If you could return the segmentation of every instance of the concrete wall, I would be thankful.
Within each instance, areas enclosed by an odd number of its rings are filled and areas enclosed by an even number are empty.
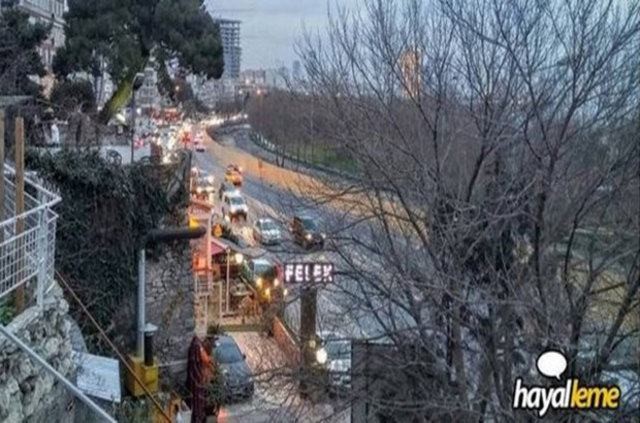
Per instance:
[[[74,397],[41,366],[34,362],[11,341],[0,335],[0,421],[7,423],[18,422],[74,422],[75,404]],[[48,296],[44,309],[44,314],[40,314],[37,307],[31,307],[15,318],[7,327],[13,333],[33,349],[59,372],[73,380],[75,369],[72,359],[72,323],[67,315],[68,305],[62,297],[62,292],[56,284],[54,288]]]
[[[157,358],[161,367],[161,383],[184,384],[186,377],[186,362],[189,345],[195,333],[194,294],[194,281],[192,271],[191,251],[188,242],[183,242],[167,246],[157,258],[148,258],[146,267],[147,299],[146,306],[147,322],[158,326],[158,331],[155,338],[155,349]]]

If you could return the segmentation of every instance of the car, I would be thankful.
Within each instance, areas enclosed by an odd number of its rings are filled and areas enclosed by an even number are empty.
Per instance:
[[[215,179],[213,175],[209,175],[204,173],[200,173],[194,180],[193,187],[194,187],[196,196],[201,197],[206,197],[205,200],[214,195],[215,191],[214,183]]]
[[[206,150],[205,146],[202,140],[196,139],[194,142],[194,147],[197,152],[205,152]]]
[[[225,171],[225,181],[229,182],[236,186],[241,186],[243,182],[242,170],[239,166],[231,164],[233,165],[229,165]]]
[[[231,169],[227,169],[225,172],[225,181],[229,182],[236,186],[241,186],[243,182],[243,178],[242,174],[236,171]]]
[[[236,220],[241,218],[246,221],[248,212],[248,207],[243,197],[239,194],[228,194],[224,199],[222,214],[226,220],[231,221]]]
[[[323,347],[327,354],[327,360],[324,366],[328,374],[328,387],[329,394],[338,395],[344,393],[351,388],[351,341],[335,332],[327,331],[321,331],[318,335],[322,342]]]
[[[282,235],[279,226],[272,219],[268,218],[261,218],[256,220],[254,224],[252,229],[253,237],[256,241],[264,245],[279,244],[282,240]]]
[[[240,192],[236,186],[228,182],[224,181],[221,185],[218,192],[219,198],[220,200],[224,201],[228,195],[240,195]]]
[[[255,258],[246,260],[243,264],[240,275],[241,279],[258,293],[258,297],[261,303],[267,303],[285,294],[284,287],[280,278],[278,277],[279,273],[277,264],[265,258]]]
[[[246,356],[241,351],[234,339],[230,336],[222,335],[215,339],[213,354],[213,359],[221,373],[224,387],[224,396],[227,401],[231,401],[239,399],[252,397],[254,393],[254,382],[251,370],[246,362]]]
[[[292,234],[295,242],[301,245],[306,249],[316,246],[323,248],[326,237],[326,234],[321,231],[318,220],[309,215],[302,214],[294,216],[290,228]]]

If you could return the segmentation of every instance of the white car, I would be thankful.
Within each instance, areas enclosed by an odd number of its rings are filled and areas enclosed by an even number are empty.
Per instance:
[[[317,334],[322,339],[323,347],[327,354],[327,359],[325,366],[329,376],[329,393],[338,394],[350,389],[351,385],[351,341],[340,335],[334,332],[326,331],[322,331]]]
[[[215,180],[214,176],[200,173],[195,180],[196,193],[200,195],[204,194],[208,195],[216,193],[215,192],[214,182]]]
[[[234,195],[228,195],[224,200],[223,209],[222,209],[224,218],[229,221],[241,218],[246,221],[248,212],[248,207],[243,197],[239,193]]]
[[[257,219],[253,226],[253,236],[256,241],[264,245],[273,244],[279,244],[282,240],[282,235],[279,227],[272,219],[268,218],[261,218]]]

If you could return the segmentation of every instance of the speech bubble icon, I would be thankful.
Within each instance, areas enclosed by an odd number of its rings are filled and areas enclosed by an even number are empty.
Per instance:
[[[560,381],[560,377],[567,367],[567,361],[562,352],[554,350],[549,350],[542,353],[538,358],[536,364],[539,373],[550,378],[554,377]]]

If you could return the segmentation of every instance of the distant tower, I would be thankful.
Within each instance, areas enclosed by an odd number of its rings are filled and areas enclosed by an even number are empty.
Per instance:
[[[409,49],[400,56],[399,63],[402,78],[403,88],[403,93],[408,97],[416,98],[420,95],[422,87],[422,70],[423,66],[422,55],[418,49]]]
[[[219,18],[215,20],[219,27],[223,50],[224,64],[224,69],[223,78],[232,79],[238,79],[240,75],[241,63],[240,29],[241,21]]]
[[[302,76],[302,68],[301,64],[299,60],[294,60],[292,66],[292,78],[296,81],[300,80]]]

